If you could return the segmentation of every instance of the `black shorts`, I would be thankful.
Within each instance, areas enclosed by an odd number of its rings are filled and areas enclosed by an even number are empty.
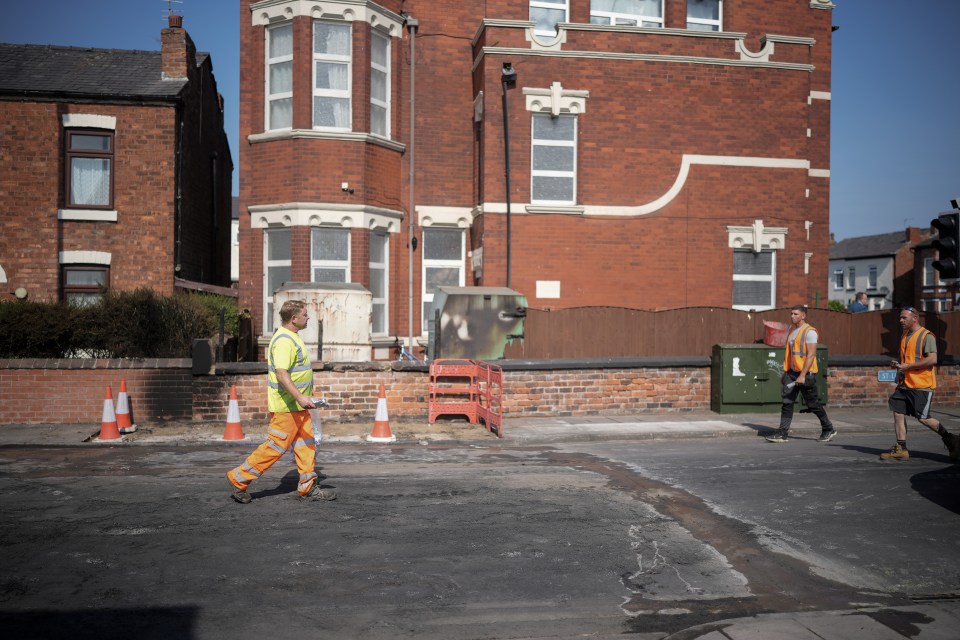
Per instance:
[[[891,411],[902,414],[912,416],[918,419],[923,420],[929,418],[933,394],[933,389],[913,389],[898,385],[895,391],[890,397],[888,401],[888,406]]]

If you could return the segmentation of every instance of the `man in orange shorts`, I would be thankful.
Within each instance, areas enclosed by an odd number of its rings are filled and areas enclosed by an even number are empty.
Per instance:
[[[309,319],[305,301],[288,300],[280,308],[281,327],[276,330],[267,349],[268,371],[268,409],[272,414],[268,430],[268,440],[262,444],[240,465],[227,473],[227,477],[234,489],[231,498],[242,504],[250,503],[252,499],[247,490],[251,482],[262,475],[292,446],[299,474],[298,493],[301,500],[334,500],[337,495],[333,488],[320,488],[315,467],[315,439],[310,410],[317,408],[313,401],[313,371],[306,346],[299,334],[307,325]]]

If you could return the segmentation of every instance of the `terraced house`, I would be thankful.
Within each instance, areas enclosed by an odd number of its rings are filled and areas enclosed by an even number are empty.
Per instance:
[[[245,0],[241,2],[240,297],[254,311],[257,333],[268,336],[273,325],[272,294],[282,282],[359,282],[373,294],[371,329],[376,347],[411,333],[421,336],[437,285],[511,286],[538,309],[606,305],[653,309],[708,305],[759,310],[827,298],[832,5],[830,0],[497,0],[466,2],[461,0]]]

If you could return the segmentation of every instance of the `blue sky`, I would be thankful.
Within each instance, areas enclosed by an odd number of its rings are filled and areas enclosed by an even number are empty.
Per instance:
[[[960,196],[960,45],[956,36],[960,19],[960,0],[835,0],[833,23],[841,27],[833,36],[831,199],[831,229],[837,239],[895,231],[908,225],[926,227],[935,215],[949,208],[949,200]],[[1,42],[160,50],[160,31],[166,24],[167,0],[48,0],[38,5],[27,2],[5,2],[0,31]],[[199,50],[211,53],[218,86],[225,98],[226,122],[235,164],[238,164],[238,70],[240,3],[236,0],[185,0],[173,3]],[[234,174],[234,192],[239,178]]]

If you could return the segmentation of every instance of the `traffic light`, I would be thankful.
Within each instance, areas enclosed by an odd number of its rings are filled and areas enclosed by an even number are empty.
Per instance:
[[[940,214],[937,219],[931,220],[931,227],[938,231],[939,237],[933,241],[933,246],[939,251],[939,259],[931,265],[939,272],[941,279],[951,279],[960,277],[960,212]]]

